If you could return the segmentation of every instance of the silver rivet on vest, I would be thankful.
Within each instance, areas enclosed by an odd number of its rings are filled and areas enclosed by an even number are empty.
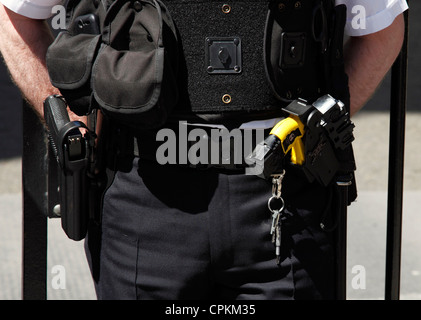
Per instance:
[[[281,3],[278,4],[278,8],[280,12],[281,10],[281,12],[285,10],[285,4],[281,2]]]
[[[294,4],[295,9],[300,9],[301,7],[301,3],[302,2],[298,1]]]
[[[222,12],[226,14],[230,13],[231,9],[231,6],[227,4],[223,4],[222,7]]]
[[[59,204],[55,205],[53,209],[53,213],[58,216],[61,216],[61,208]]]
[[[222,97],[222,99],[223,103],[228,104],[230,103],[232,99],[230,95],[228,94],[224,94]]]
[[[143,7],[141,2],[139,1],[135,1],[133,4],[133,8],[138,12],[142,10]]]

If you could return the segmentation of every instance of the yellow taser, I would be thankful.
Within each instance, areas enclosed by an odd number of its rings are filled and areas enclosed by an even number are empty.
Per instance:
[[[291,162],[298,165],[303,165],[305,158],[304,149],[304,145],[302,139],[304,132],[304,124],[300,120],[298,116],[292,115],[278,122],[272,129],[270,133],[276,136],[281,142],[281,144],[284,154],[287,154],[291,149]]]

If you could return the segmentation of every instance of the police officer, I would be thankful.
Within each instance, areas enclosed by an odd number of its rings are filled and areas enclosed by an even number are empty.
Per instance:
[[[244,168],[218,166],[199,168],[190,162],[161,165],[156,157],[156,130],[124,130],[125,126],[110,116],[113,133],[131,142],[129,149],[117,143],[120,155],[103,197],[100,230],[90,229],[86,243],[87,254],[99,299],[334,299],[334,259],[331,234],[319,226],[327,211],[331,218],[335,213],[330,201],[329,188],[308,180],[296,166],[287,166],[285,177],[282,182],[283,222],[279,260],[277,265],[270,233],[272,218],[267,205],[271,192],[271,182],[244,173]],[[278,107],[295,98],[315,99],[317,94],[331,93],[344,101],[351,115],[356,113],[371,96],[399,53],[403,38],[403,11],[407,9],[405,0],[337,0],[334,9],[325,1],[191,2],[165,0],[161,11],[172,15],[175,27],[179,58],[177,78],[178,102],[166,122],[167,127],[176,130],[181,120],[187,121],[190,133],[192,127],[264,128],[269,129],[284,115]],[[51,85],[45,61],[46,52],[53,39],[44,20],[51,15],[51,8],[62,1],[1,0],[0,19],[0,49],[14,81],[42,118],[42,104],[47,95],[64,93]],[[340,21],[341,4],[347,5],[345,32],[350,36],[342,56],[341,44],[334,53],[340,71],[342,59],[349,82],[339,73],[332,72],[323,74],[326,84],[320,84],[319,59],[331,44],[342,39],[340,27],[330,25],[332,14]],[[287,16],[309,18],[322,23],[302,29],[283,23]],[[127,1],[133,10],[140,11],[152,1]],[[86,121],[82,113],[69,110],[71,119]],[[112,1],[93,1],[96,7],[108,9]],[[278,53],[279,60],[273,59],[273,51],[289,49],[288,54]],[[336,66],[331,58],[325,66]],[[211,24],[202,25],[207,17]],[[130,27],[121,32],[130,32]]]

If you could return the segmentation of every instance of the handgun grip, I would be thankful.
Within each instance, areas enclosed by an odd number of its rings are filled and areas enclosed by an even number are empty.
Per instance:
[[[59,133],[63,126],[70,122],[70,119],[67,111],[67,107],[66,103],[63,98],[57,95],[51,95],[45,99],[44,104],[44,118],[51,134],[54,140],[59,136]]]

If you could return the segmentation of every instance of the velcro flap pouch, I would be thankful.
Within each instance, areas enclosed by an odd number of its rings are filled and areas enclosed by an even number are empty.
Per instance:
[[[73,9],[71,17],[67,24],[67,29],[59,34],[47,50],[46,61],[51,83],[60,90],[73,112],[79,115],[84,115],[88,113],[90,108],[91,91],[90,84],[92,65],[100,45],[100,41],[101,37],[100,32],[99,14],[91,4],[81,5]]]
[[[110,7],[105,18],[101,48],[95,61],[92,72],[92,87],[94,98],[104,113],[124,124],[139,130],[156,128],[162,125],[166,120],[177,100],[176,84],[174,78],[174,68],[167,60],[166,48],[164,48],[163,30],[166,26],[172,37],[176,37],[175,29],[166,9],[163,4],[155,0],[149,1],[122,1],[117,0]]]
[[[270,2],[265,31],[264,58],[268,79],[274,93],[279,100],[289,102],[295,99],[301,98],[312,100],[320,96],[324,88],[322,88],[324,71],[322,63],[324,47],[328,40],[327,27],[327,8],[329,1],[308,0],[296,2],[297,1]]]

